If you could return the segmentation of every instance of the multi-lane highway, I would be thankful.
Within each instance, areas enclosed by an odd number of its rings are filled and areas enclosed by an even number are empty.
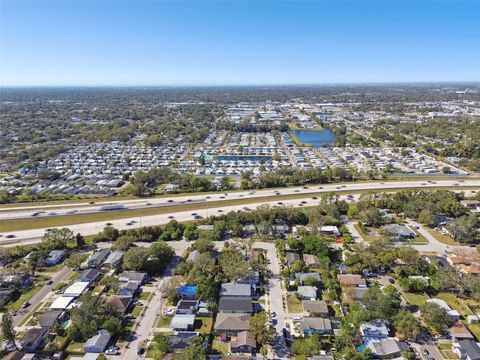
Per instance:
[[[128,200],[90,204],[72,204],[46,208],[25,207],[21,208],[1,208],[0,213],[0,225],[16,218],[34,218],[38,216],[48,216],[57,217],[86,213],[104,213],[121,206],[125,213],[125,217],[121,219],[97,221],[86,223],[67,225],[71,230],[86,235],[92,235],[97,233],[107,226],[112,226],[121,229],[126,229],[164,224],[173,219],[180,221],[200,220],[209,216],[222,214],[226,212],[239,210],[248,211],[264,204],[272,206],[312,206],[318,203],[318,197],[323,193],[335,191],[340,195],[346,192],[342,197],[352,201],[356,197],[354,194],[370,190],[386,190],[416,188],[448,188],[455,189],[468,187],[472,189],[470,193],[480,188],[480,180],[440,180],[438,181],[401,181],[379,182],[366,182],[285,188],[251,191],[238,191],[226,193],[202,194],[187,196],[176,196],[156,198],[145,200]],[[39,228],[30,230],[10,231],[0,231],[0,245],[7,246],[13,246],[38,242],[49,228]],[[162,207],[168,210],[154,215],[128,217],[128,210],[152,207]],[[182,205],[191,204],[195,206],[195,210],[185,211]],[[242,204],[234,203],[242,198]],[[44,213],[35,215],[41,211],[45,211],[46,215]]]

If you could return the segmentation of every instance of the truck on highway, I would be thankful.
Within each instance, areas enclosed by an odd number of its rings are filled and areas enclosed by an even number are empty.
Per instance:
[[[101,206],[100,211],[109,211],[120,210],[124,210],[127,208],[122,204],[111,204],[109,205]]]

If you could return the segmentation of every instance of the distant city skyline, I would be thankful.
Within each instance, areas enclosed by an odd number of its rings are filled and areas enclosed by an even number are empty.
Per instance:
[[[178,86],[311,85],[401,83],[480,82],[480,48],[477,44],[480,37],[480,1],[317,1],[297,2],[145,1],[67,1],[10,1],[0,0],[0,86]]]

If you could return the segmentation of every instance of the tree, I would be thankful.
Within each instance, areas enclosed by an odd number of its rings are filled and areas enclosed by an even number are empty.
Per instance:
[[[294,339],[292,343],[292,350],[294,354],[298,357],[303,355],[304,356],[311,356],[318,355],[321,350],[321,344],[320,336],[316,334],[312,335],[312,336],[304,338]]]
[[[74,252],[65,260],[65,264],[73,270],[79,270],[82,264],[85,260],[87,255],[78,252]]]
[[[251,316],[249,320],[249,327],[250,331],[254,336],[256,340],[261,346],[269,344],[272,344],[274,339],[275,333],[273,328],[267,325],[268,320],[268,316],[266,312],[260,312]]]
[[[115,228],[108,226],[103,229],[103,231],[97,234],[94,239],[95,242],[105,241],[106,242],[110,242],[116,240],[120,235],[119,231]]]
[[[139,271],[145,268],[149,255],[149,251],[147,248],[139,247],[133,247],[128,250],[124,255],[123,261],[123,265],[124,269],[129,270]]]
[[[16,350],[19,350],[17,345],[16,342],[16,332],[14,329],[12,317],[10,313],[6,311],[2,316],[1,331],[3,339],[4,339],[9,343],[13,345]]]
[[[175,360],[205,360],[207,359],[200,344],[192,343],[194,344],[192,344],[175,355]]]
[[[68,243],[74,241],[75,237],[73,231],[67,228],[57,229],[59,228],[54,228],[44,234],[42,238],[42,244],[47,250],[58,249],[67,249]]]
[[[79,247],[83,247],[86,244],[85,239],[80,233],[76,233],[78,234],[75,236],[76,243],[76,247],[81,248]]]
[[[421,331],[421,327],[416,317],[410,312],[402,310],[394,318],[394,325],[397,332],[401,340],[410,340],[415,341],[419,335]]]
[[[196,225],[194,224],[186,224],[183,232],[183,236],[188,240],[192,240],[198,237],[198,230]]]
[[[172,260],[175,253],[174,250],[163,241],[156,242],[148,249],[150,254],[147,264],[149,273],[158,274],[163,272],[168,265]]]
[[[156,351],[155,358],[156,359],[160,359],[166,354],[169,352],[169,346],[168,339],[161,333],[155,333],[154,337],[153,338],[153,346]]]
[[[366,210],[359,212],[358,218],[363,223],[368,226],[378,227],[384,224],[385,223],[383,214],[382,213],[379,209],[375,207],[371,207]]]
[[[421,313],[422,317],[427,325],[431,327],[435,332],[440,333],[444,333],[451,323],[451,320],[446,310],[434,303],[427,303],[421,307]]]
[[[476,227],[478,220],[475,214],[472,214],[468,216],[462,216],[457,218],[450,222],[447,226],[448,231],[452,234],[453,239],[465,243],[472,243],[476,241],[478,235],[478,231]]]
[[[241,277],[249,274],[252,270],[250,263],[246,261],[244,256],[239,250],[230,248],[223,250],[220,256],[220,266],[225,276],[229,281],[236,280]]]
[[[431,211],[427,209],[423,209],[419,214],[417,218],[417,221],[423,224],[431,227],[435,225],[435,218],[432,212],[433,211]]]
[[[401,302],[399,294],[394,287],[389,285],[385,289],[383,293],[380,288],[376,287],[370,287],[362,298],[362,302],[365,306],[368,312],[369,311],[373,318],[377,318],[381,319],[390,320],[397,314],[400,308],[400,304]]]
[[[213,252],[215,248],[215,244],[214,243],[211,239],[207,238],[198,238],[193,244],[193,248],[199,252],[202,253],[211,253]]]

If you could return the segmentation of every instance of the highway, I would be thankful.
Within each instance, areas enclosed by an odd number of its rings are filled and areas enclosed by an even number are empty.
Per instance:
[[[148,199],[148,202],[152,204],[170,204],[171,209],[168,213],[104,221],[99,221],[80,224],[67,225],[75,233],[79,232],[84,236],[98,234],[105,226],[112,226],[120,230],[147,226],[162,225],[174,219],[180,222],[199,220],[231,211],[250,211],[262,205],[304,207],[317,205],[322,192],[336,191],[344,200],[353,201],[358,197],[352,193],[370,190],[380,190],[399,189],[415,187],[433,188],[438,187],[449,187],[454,190],[458,186],[480,188],[480,180],[471,180],[459,181],[449,180],[447,181],[425,182],[386,182],[360,183],[327,185],[323,186],[287,188],[276,190],[247,191],[227,193],[219,193],[207,195],[177,196],[178,197]],[[49,228],[38,228],[34,229],[0,233],[0,246],[13,246],[37,243]],[[203,200],[199,205],[212,201],[217,201],[218,206],[190,211],[176,211],[175,202],[199,202]],[[252,199],[248,205],[228,205],[229,200],[242,199]],[[137,206],[143,202],[128,200],[120,203],[125,206]],[[267,196],[278,196],[278,201],[263,202],[261,198]],[[341,191],[347,191],[351,194],[341,196]],[[289,199],[283,200],[282,196],[290,195]],[[472,195],[474,191],[464,191]],[[306,194],[312,194],[312,197],[305,197]],[[7,216],[8,212],[5,211],[1,213]],[[225,206],[221,206],[221,202],[225,202]],[[299,197],[295,199],[295,193]]]
[[[5,220],[75,215],[100,212],[102,213],[115,210],[130,210],[157,207],[172,207],[172,211],[176,206],[197,203],[215,202],[249,198],[253,199],[261,197],[330,192],[380,190],[417,187],[422,188],[449,187],[480,187],[480,179],[473,180],[457,180],[422,181],[400,181],[343,183],[298,187],[242,191],[221,192],[206,194],[176,195],[155,198],[111,201],[103,201],[87,203],[61,204],[36,206],[6,207],[0,208],[0,221]]]

